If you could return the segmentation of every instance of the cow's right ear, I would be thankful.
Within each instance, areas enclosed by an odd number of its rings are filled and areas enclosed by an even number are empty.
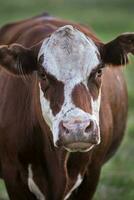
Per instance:
[[[24,46],[17,44],[14,44],[10,45],[4,45],[0,46],[0,63],[1,67],[7,70],[7,71],[17,75],[25,74],[29,74],[36,70],[37,70],[37,58],[35,54],[34,48],[25,48]]]

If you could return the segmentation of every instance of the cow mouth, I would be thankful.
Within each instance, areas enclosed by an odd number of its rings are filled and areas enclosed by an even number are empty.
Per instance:
[[[94,147],[94,144],[90,143],[82,142],[72,142],[74,143],[69,143],[65,145],[64,144],[64,148],[68,151],[73,152],[86,152],[90,150]]]

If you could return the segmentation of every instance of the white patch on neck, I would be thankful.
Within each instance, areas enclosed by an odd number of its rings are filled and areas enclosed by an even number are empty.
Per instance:
[[[64,200],[67,200],[71,195],[74,190],[79,187],[82,182],[82,180],[83,180],[81,175],[79,174],[77,178],[77,180],[73,187],[72,188],[69,192],[65,197]]]
[[[45,200],[45,197],[36,184],[33,179],[33,175],[32,166],[30,163],[28,166],[28,186],[30,191],[35,195],[38,200]]]

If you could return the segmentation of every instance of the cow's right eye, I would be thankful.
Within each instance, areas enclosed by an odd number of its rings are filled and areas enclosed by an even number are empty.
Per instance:
[[[50,83],[46,75],[42,75],[44,76],[40,76],[40,80],[44,94],[46,94],[48,91],[50,87]]]
[[[45,72],[43,68],[41,68],[38,73],[40,81],[41,82],[44,93],[46,93],[48,90],[50,86],[50,82],[48,78],[46,73]]]

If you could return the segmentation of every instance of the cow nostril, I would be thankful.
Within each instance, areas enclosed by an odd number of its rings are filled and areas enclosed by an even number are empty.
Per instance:
[[[68,134],[70,133],[68,129],[65,128],[65,133]]]
[[[94,125],[93,121],[90,121],[90,124],[86,127],[85,132],[88,133],[93,130]]]

